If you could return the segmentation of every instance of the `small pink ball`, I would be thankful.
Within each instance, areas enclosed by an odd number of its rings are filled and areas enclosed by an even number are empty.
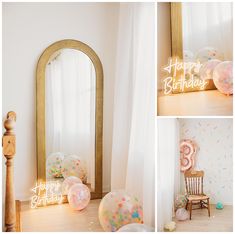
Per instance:
[[[68,201],[71,208],[75,210],[81,210],[85,208],[89,203],[90,199],[90,191],[86,185],[79,183],[77,184],[71,185],[73,186],[69,189],[68,196]]]
[[[216,87],[221,93],[228,95],[233,94],[233,63],[230,61],[226,61],[217,65],[214,70],[213,75],[213,80]]]
[[[81,179],[77,177],[73,176],[70,176],[68,177],[63,181],[62,186],[62,193],[65,195],[67,195],[69,190],[72,186],[73,185],[78,183],[82,183]]]

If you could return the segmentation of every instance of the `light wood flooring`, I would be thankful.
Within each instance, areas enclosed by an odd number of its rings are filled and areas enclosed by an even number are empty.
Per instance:
[[[31,209],[29,202],[21,202],[21,228],[22,232],[46,232],[44,231],[51,232],[68,232],[72,231],[81,232],[79,231],[88,232],[99,232],[103,231],[103,230],[99,223],[98,215],[98,211],[100,199],[91,200],[88,206],[84,210],[80,211],[75,211],[70,208],[68,204],[52,205],[35,209]]]
[[[194,210],[192,212],[192,218],[191,220],[181,221],[174,220],[176,223],[176,232],[232,232],[233,230],[233,207],[231,206],[224,206],[224,210],[216,210],[215,205],[211,205],[211,217],[208,217],[208,213],[206,209],[202,209]]]
[[[176,94],[164,96],[160,94],[158,98],[158,115],[163,116],[167,116],[171,115],[176,116],[231,116],[233,112],[233,96],[227,96],[221,93],[217,90],[210,90],[208,91],[192,92],[180,94]]]

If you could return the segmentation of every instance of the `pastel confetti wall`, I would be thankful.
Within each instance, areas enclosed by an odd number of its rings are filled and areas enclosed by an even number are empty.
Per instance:
[[[198,146],[198,152],[196,156],[196,170],[204,170],[205,174],[204,179],[204,192],[211,197],[211,203],[216,204],[219,200],[224,204],[232,205],[233,199],[232,201],[233,187],[233,180],[232,182],[233,174],[232,166],[233,164],[233,124],[232,119],[210,119],[179,119],[180,133],[180,139],[191,139],[195,141]],[[182,172],[181,174],[181,192],[185,191],[184,177]]]

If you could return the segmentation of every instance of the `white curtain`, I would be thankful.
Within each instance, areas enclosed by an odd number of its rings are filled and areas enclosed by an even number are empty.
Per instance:
[[[124,189],[136,195],[143,201],[144,219],[144,223],[153,227],[155,222],[154,181],[154,139],[155,131],[154,127],[155,105],[155,68],[155,64],[154,59],[155,55],[154,20],[154,3],[120,3],[120,10],[119,33],[117,51],[117,62],[115,83],[114,104],[113,137],[111,177],[111,190]]]
[[[63,49],[56,54],[47,65],[46,70],[46,152],[47,156],[54,152],[62,152],[66,154],[75,154],[83,158],[86,162],[88,173],[88,181],[94,186],[94,180],[95,128],[95,81],[96,83],[94,67],[90,59],[84,53],[71,49]]]
[[[200,49],[204,47],[213,47],[217,49],[224,54],[226,60],[232,60],[233,54],[233,11],[232,2],[198,3],[190,3],[182,3],[183,42],[183,46],[185,50],[189,50],[195,53]]]
[[[158,119],[157,128],[158,135],[156,144],[158,145],[157,158],[157,209],[158,223],[157,227],[158,231],[164,231],[164,225],[172,220],[172,218],[174,215],[173,209],[174,205],[174,201],[175,195],[180,192],[180,178],[179,155],[179,124],[177,119],[170,118],[166,119]]]

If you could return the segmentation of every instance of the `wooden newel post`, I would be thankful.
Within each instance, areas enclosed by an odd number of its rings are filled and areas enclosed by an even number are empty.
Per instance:
[[[15,205],[14,188],[14,164],[13,166],[15,151],[15,135],[13,130],[15,125],[16,117],[16,113],[12,111],[7,113],[7,118],[4,123],[4,128],[5,126],[6,131],[3,136],[2,143],[3,149],[3,153],[7,160],[6,163],[6,187],[5,208],[5,223],[6,231],[8,232],[12,232],[16,231],[16,209]]]

